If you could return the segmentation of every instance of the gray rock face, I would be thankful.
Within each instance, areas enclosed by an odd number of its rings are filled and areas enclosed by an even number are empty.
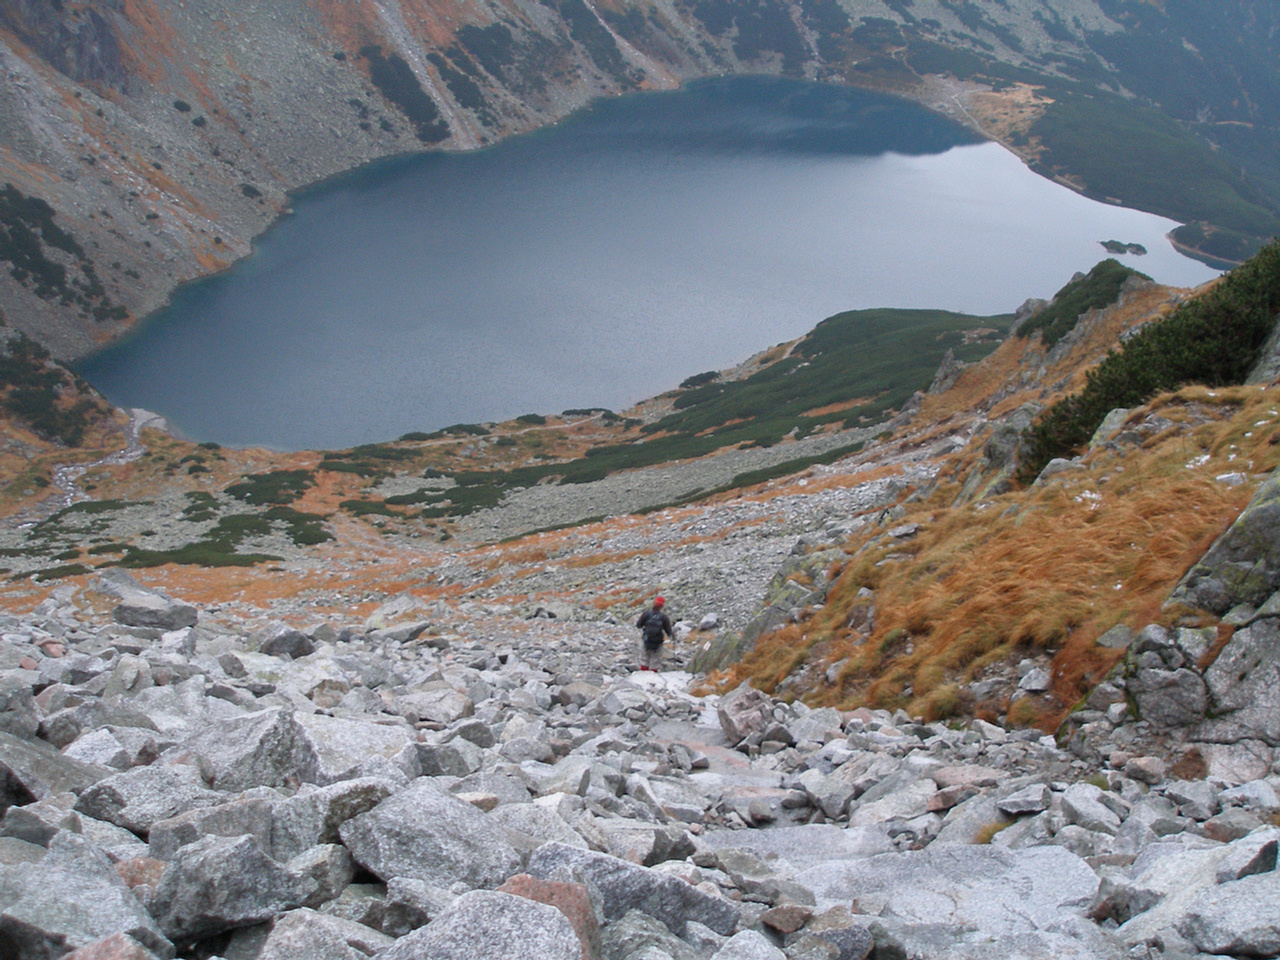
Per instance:
[[[1119,816],[1102,802],[1103,792],[1096,785],[1085,783],[1078,783],[1069,787],[1064,793],[1061,800],[1063,812],[1069,823],[1075,824],[1092,831],[1114,834],[1119,830],[1121,821]]]
[[[379,960],[502,960],[519,957],[535,960],[582,960],[582,946],[572,926],[562,913],[553,907],[504,893],[476,890],[460,896],[428,925],[402,938],[379,956]]]
[[[1184,915],[1176,924],[1178,932],[1202,951],[1209,954],[1252,957],[1275,956],[1280,953],[1280,875],[1271,871],[1209,888],[1189,904]]]
[[[1273,474],[1256,492],[1250,503],[1231,526],[1188,573],[1172,594],[1173,599],[1183,600],[1221,615],[1241,603],[1259,607],[1280,585],[1280,474]]]
[[[252,641],[264,655],[296,659],[307,656],[315,652],[315,646],[312,640],[302,632],[276,621],[254,635]]]
[[[540,879],[554,879],[561,868],[582,876],[599,889],[604,899],[606,918],[614,921],[633,909],[659,920],[679,936],[683,933],[688,922],[695,921],[725,936],[734,932],[740,915],[739,908],[731,902],[708,894],[675,877],[638,866],[608,855],[579,849],[552,842],[541,847],[530,857],[527,873]]]
[[[1261,619],[1237,631],[1205,672],[1205,678],[1218,715],[1246,728],[1259,738],[1272,745],[1280,745],[1280,669],[1277,665],[1277,658],[1280,654],[1280,619]]]
[[[273,801],[260,797],[250,797],[218,805],[191,810],[172,818],[156,822],[151,826],[148,838],[151,855],[162,860],[171,860],[180,848],[209,836],[232,837],[251,836],[262,850],[269,853],[272,847]]]
[[[292,712],[279,709],[270,709],[240,717],[213,722],[182,745],[181,751],[197,762],[212,788],[233,792],[261,786],[280,786],[290,780],[314,782],[318,765],[315,755],[301,735],[301,729]]]
[[[88,841],[64,830],[51,841],[48,854],[41,861],[0,867],[0,944],[7,944],[5,955],[20,958],[51,958],[116,934],[126,934],[163,958],[173,957],[173,946],[108,862]]]
[[[297,876],[266,855],[250,837],[227,838],[211,836],[179,849],[158,882],[151,900],[151,910],[165,934],[175,941],[187,941],[268,920],[277,913],[300,907],[317,887],[311,879]]]
[[[183,764],[156,763],[105,778],[83,792],[76,806],[77,810],[97,819],[106,821],[145,836],[154,824],[195,808],[216,806],[226,801],[226,795],[207,788],[197,768]]]
[[[787,960],[786,955],[759,932],[752,930],[744,930],[734,935],[712,956],[712,960]]]
[[[396,786],[393,782],[377,779],[360,779],[347,781],[321,788],[303,787],[294,796],[276,803],[272,809],[272,854],[277,860],[286,861],[319,844],[338,843],[340,826],[348,820],[372,809],[393,793]]]
[[[299,727],[299,749],[305,756],[314,757],[312,782],[325,785],[361,777],[382,776],[410,779],[416,778],[420,772],[417,742],[410,727],[328,716],[299,714],[294,718]]]
[[[762,733],[773,721],[773,703],[769,697],[747,684],[743,684],[722,698],[718,710],[719,720],[727,740],[734,745],[752,733]]]
[[[661,922],[638,910],[631,910],[605,928],[602,935],[602,954],[605,960],[628,960],[633,957],[639,960],[702,960],[699,952],[677,937]]]
[[[1065,919],[1083,917],[1098,887],[1098,877],[1080,858],[1058,847],[1039,847],[1013,852],[994,847],[949,845],[843,863],[833,862],[799,873],[796,880],[814,889],[820,910],[856,900],[864,912],[880,913],[911,925],[971,925],[993,937],[1049,930]]]
[[[35,739],[39,725],[30,683],[20,677],[0,675],[0,732],[7,733],[22,739]]]
[[[450,795],[425,778],[380,803],[377,807],[342,824],[339,830],[342,841],[361,865],[386,881],[394,877],[408,877],[447,887],[458,880],[471,887],[495,887],[520,869],[520,859],[499,826],[474,807]]]
[[[1141,669],[1127,682],[1127,689],[1136,702],[1140,717],[1165,726],[1189,725],[1200,721],[1205,715],[1209,703],[1204,681],[1198,673],[1189,669],[1181,668],[1173,671],[1161,669]]]
[[[0,730],[0,810],[12,804],[27,803],[65,792],[77,792],[85,789],[109,775],[111,771],[64,757],[47,744],[40,741],[22,739]]]
[[[287,912],[267,925],[239,930],[226,950],[229,960],[363,960],[392,946],[395,940],[362,924],[303,908]]]
[[[1215,947],[1263,949],[1257,930],[1222,920],[1214,892],[1275,871],[1276,834],[1261,825],[1279,808],[1265,723],[1269,689],[1247,685],[1266,670],[1280,615],[1238,610],[1236,637],[1201,688],[1211,715],[1186,732],[1199,752],[1178,765],[1160,743],[1180,740],[1176,728],[1134,721],[1131,702],[1172,723],[1181,687],[1216,640],[1212,630],[1146,628],[1131,642],[1125,671],[1085,699],[1069,755],[1050,738],[975,720],[965,728],[915,720],[902,712],[813,710],[743,688],[723,698],[691,698],[673,675],[613,672],[619,645],[560,619],[521,622],[548,642],[532,645],[491,637],[448,637],[439,645],[353,628],[314,632],[325,647],[299,661],[254,652],[247,625],[234,636],[197,629],[150,641],[116,628],[107,637],[70,626],[63,657],[46,656],[25,683],[49,683],[31,703],[43,735],[67,746],[61,757],[42,742],[0,737],[8,809],[0,818],[0,871],[44,866],[48,847],[76,834],[117,862],[133,893],[185,949],[199,939],[235,932],[218,947],[228,960],[359,960],[381,950],[424,956],[537,955],[501,929],[547,927],[512,899],[472,900],[471,914],[452,906],[469,889],[494,887],[560,908],[600,960],[777,960],[779,944],[788,960],[864,960],[868,954],[954,959],[1119,960],[1127,946],[1158,942],[1195,950],[1188,933]],[[123,772],[73,765],[73,757],[102,759]],[[398,697],[419,718],[418,727],[393,714]],[[357,862],[386,882],[356,885]],[[1100,741],[1095,753],[1075,748],[1086,735]],[[1089,917],[1122,924],[1118,937]],[[580,891],[572,905],[552,888]],[[1080,858],[1095,857],[1102,884]],[[45,615],[72,617],[51,601]]]
[[[117,622],[128,626],[150,628],[169,631],[195,626],[198,620],[198,611],[194,606],[174,600],[159,593],[142,587],[120,584],[115,591],[121,602],[114,608],[113,617]]]

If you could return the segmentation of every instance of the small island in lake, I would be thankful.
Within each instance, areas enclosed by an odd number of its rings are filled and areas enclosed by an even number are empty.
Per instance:
[[[1100,243],[1107,252],[1115,254],[1125,254],[1144,255],[1148,252],[1146,247],[1141,244],[1135,243],[1126,243],[1115,240],[1100,241]]]

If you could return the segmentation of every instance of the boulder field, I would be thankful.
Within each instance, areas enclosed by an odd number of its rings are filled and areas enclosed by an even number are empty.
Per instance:
[[[685,672],[636,672],[614,634],[567,622],[547,625],[563,635],[543,645],[450,635],[429,621],[395,620],[392,610],[353,625],[244,624],[242,630],[114,571],[87,587],[114,598],[110,615],[95,615],[66,589],[25,616],[0,615],[0,950],[4,958],[298,960],[781,960],[1272,957],[1280,955],[1279,778],[1230,779],[1131,748],[1154,740],[1154,719],[1134,720],[1129,753],[1114,743],[1124,697],[1070,728],[1063,745],[1035,730],[920,722],[901,712],[819,709],[777,701],[746,684],[721,696],[691,696]],[[1150,654],[1174,646],[1153,634],[1132,642],[1131,696],[1149,705]]]

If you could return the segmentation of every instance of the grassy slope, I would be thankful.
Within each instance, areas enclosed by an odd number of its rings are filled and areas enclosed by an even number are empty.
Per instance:
[[[1091,452],[1078,471],[988,500],[961,503],[957,495],[972,469],[983,469],[984,434],[942,465],[936,485],[904,500],[894,525],[919,523],[919,534],[904,541],[872,523],[850,541],[826,604],[807,618],[759,640],[753,653],[717,680],[725,688],[749,678],[766,690],[802,695],[812,703],[898,707],[934,718],[973,712],[1052,730],[1074,701],[1114,665],[1119,653],[1096,646],[1095,639],[1115,624],[1196,623],[1195,615],[1162,608],[1171,588],[1246,504],[1261,478],[1280,465],[1280,417],[1276,387],[1187,387],[1157,395],[1129,415],[1130,440]],[[1040,366],[1045,354],[1034,342],[1014,338],[987,361],[966,371],[952,391],[926,403],[910,434],[897,438],[898,452],[920,448],[929,437],[964,424],[976,407],[994,418],[1039,395],[1043,382],[1079,390],[1086,368],[1101,361],[1120,330],[1106,315],[1088,340],[1028,391],[1025,373]],[[1053,665],[1053,688],[1046,696],[974,702],[966,684],[1029,656],[1047,658]],[[1110,312],[1132,327],[1176,312],[1170,300],[1152,294]],[[840,665],[835,684],[824,679],[832,664]],[[1217,479],[1230,474],[1244,475],[1239,486]],[[1198,299],[1212,304],[1212,289]]]

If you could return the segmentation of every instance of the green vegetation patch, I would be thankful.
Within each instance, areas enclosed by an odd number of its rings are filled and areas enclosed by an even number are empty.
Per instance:
[[[389,508],[387,502],[352,499],[340,502],[339,507],[357,517],[372,515],[380,515],[400,518],[404,518],[404,514]]]
[[[478,119],[487,126],[495,125],[496,119],[479,85],[465,72],[456,68],[444,55],[438,52],[430,52],[427,59],[434,65],[450,91],[460,106],[474,111]]]
[[[1049,175],[1066,171],[1082,180],[1090,197],[1108,199],[1184,222],[1201,221],[1257,238],[1256,243],[1280,233],[1279,203],[1241,175],[1240,166],[1213,149],[1210,144],[1159,112],[1113,95],[1101,94],[1092,96],[1058,91],[1055,101],[1031,127],[1031,136],[1040,138],[1045,151],[1035,169]]]
[[[1280,312],[1280,242],[1273,242],[1250,260],[1227,275],[1211,291],[1179,306],[1171,315],[1142,329],[1089,373],[1084,391],[1057,402],[1023,434],[1026,450],[1018,476],[1023,483],[1033,481],[1052,458],[1070,456],[1086,444],[1111,409],[1141,405],[1159,392],[1194,383],[1217,386],[1241,383],[1253,368]]]
[[[332,540],[332,535],[321,526],[326,517],[277,505],[260,514],[236,514],[225,516],[198,541],[174,549],[156,550],[127,546],[118,565],[132,568],[157,566],[169,563],[206,566],[249,566],[266,561],[279,561],[281,557],[270,554],[238,552],[238,547],[246,539],[271,535],[276,525],[283,525],[285,534],[297,545],[310,545]]]
[[[558,5],[560,14],[568,25],[571,38],[582,46],[601,70],[625,83],[629,78],[629,71],[613,36],[584,0],[554,0]]]
[[[57,225],[53,208],[44,199],[24,195],[12,183],[5,183],[0,192],[0,260],[10,264],[10,275],[40,298],[49,301],[58,300],[64,307],[76,303],[83,316],[102,321],[119,321],[128,317],[125,308],[112,302],[85,251],[72,235]]]
[[[72,446],[79,446],[91,424],[109,416],[109,407],[90,392],[86,384],[68,371],[52,362],[48,351],[22,333],[0,344],[0,410],[21,420],[42,438]]]
[[[417,139],[426,144],[437,143],[449,137],[449,128],[431,97],[424,91],[407,62],[397,54],[384,55],[379,45],[369,45],[361,48],[360,53],[368,62],[371,80],[387,100],[397,106],[414,125]]]
[[[1113,259],[1107,259],[1094,266],[1086,276],[1071,281],[1058,291],[1051,305],[1029,319],[1018,331],[1019,336],[1026,337],[1039,330],[1045,346],[1051,348],[1076,326],[1079,317],[1089,310],[1106,307],[1118,301],[1122,285],[1131,277],[1150,278],[1121,264]]]
[[[315,473],[311,471],[301,470],[283,470],[245,476],[243,481],[225,488],[226,493],[251,505],[282,504],[289,504],[301,497],[306,490],[315,484]]]
[[[285,534],[298,546],[314,545],[334,539],[333,535],[323,528],[323,522],[327,519],[324,515],[301,511],[283,506],[271,507],[263,516],[270,523],[282,523],[285,527]]]
[[[982,317],[932,310],[879,309],[844,312],[823,321],[794,347],[790,356],[738,381],[709,383],[681,393],[675,400],[676,412],[641,429],[648,433],[675,432],[690,438],[707,434],[736,437],[741,441],[776,441],[795,427],[802,436],[821,424],[843,421],[848,426],[879,418],[904,404],[915,391],[927,387],[949,348],[965,363],[986,356],[1000,342],[1012,319],[1009,315]],[[847,404],[859,398],[869,398],[856,407],[818,414],[809,411]]]
[[[202,522],[214,519],[217,514],[217,501],[213,496],[205,492],[193,491],[186,494],[189,503],[181,512],[181,519],[190,522]]]
[[[67,564],[44,569],[27,574],[19,575],[19,578],[30,577],[40,582],[85,574],[91,572],[91,568],[78,564]]]
[[[712,34],[731,39],[735,56],[742,61],[759,61],[775,55],[781,57],[783,73],[797,75],[807,57],[806,46],[791,15],[790,5],[780,0],[697,0],[692,5],[695,14]]]
[[[702,386],[720,379],[720,373],[717,371],[709,371],[693,375],[688,377],[680,383],[680,389],[687,390]]]

